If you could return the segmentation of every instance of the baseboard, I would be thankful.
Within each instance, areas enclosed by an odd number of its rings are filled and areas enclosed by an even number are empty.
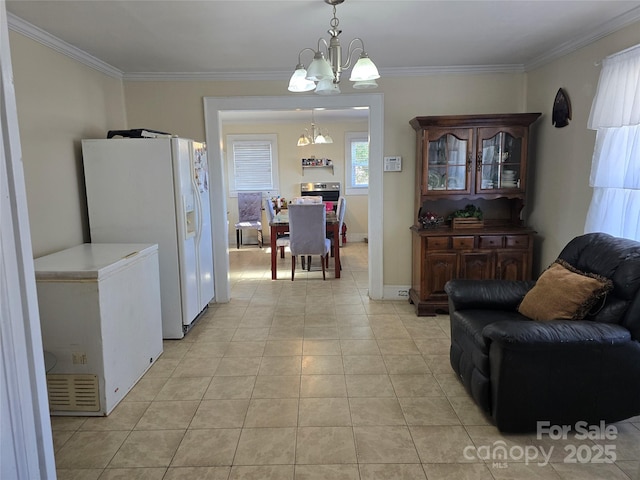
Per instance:
[[[347,233],[346,237],[347,239],[347,243],[350,242],[356,243],[359,242],[364,242],[367,237],[367,233]]]

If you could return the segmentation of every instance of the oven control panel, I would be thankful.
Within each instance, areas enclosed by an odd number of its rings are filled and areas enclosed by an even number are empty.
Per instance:
[[[310,192],[340,192],[340,182],[313,182],[311,183],[301,183],[301,192],[302,194]]]

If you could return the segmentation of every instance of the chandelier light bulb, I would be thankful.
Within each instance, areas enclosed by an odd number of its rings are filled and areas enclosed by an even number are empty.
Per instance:
[[[288,90],[292,92],[304,92],[313,90],[316,86],[314,82],[306,79],[307,71],[302,64],[299,63],[291,77],[289,84]]]
[[[365,52],[363,52],[355,65],[352,70],[350,80],[355,82],[364,81],[374,80],[380,78],[379,73],[374,63],[373,63]]]
[[[370,89],[377,88],[377,84],[376,80],[367,80],[365,81],[357,81],[353,84],[353,88],[356,89]]]
[[[322,52],[318,51],[315,55],[313,60],[309,66],[307,70],[307,74],[306,79],[312,81],[321,81],[327,79],[333,80],[334,76],[334,73],[331,66],[324,56]]]
[[[310,144],[311,142],[308,136],[309,135],[307,135],[303,133],[299,138],[297,144],[297,146],[305,146]]]
[[[335,95],[341,93],[338,84],[331,79],[326,79],[318,82],[315,92],[320,95]]]

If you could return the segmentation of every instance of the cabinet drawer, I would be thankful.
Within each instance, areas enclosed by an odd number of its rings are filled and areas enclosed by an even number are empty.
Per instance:
[[[507,235],[506,238],[506,247],[527,248],[529,245],[529,236],[525,235]]]
[[[474,239],[473,235],[468,237],[452,237],[452,245],[454,249],[472,249],[474,246]]]
[[[502,243],[503,237],[500,235],[490,235],[492,236],[484,235],[479,236],[479,248],[498,248],[502,247]]]
[[[427,249],[449,249],[449,237],[427,237]]]

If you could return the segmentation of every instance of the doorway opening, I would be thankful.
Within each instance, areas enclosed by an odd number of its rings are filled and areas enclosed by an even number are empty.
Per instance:
[[[215,296],[217,302],[227,303],[230,299],[226,182],[225,156],[223,151],[222,124],[223,112],[250,110],[286,110],[324,108],[335,109],[365,107],[369,109],[369,171],[368,220],[368,240],[369,298],[376,299],[383,299],[383,239],[382,231],[383,221],[382,213],[383,201],[382,174],[383,146],[383,94],[347,94],[334,97],[302,96],[238,97],[204,97],[206,140],[209,147],[209,161],[213,241]]]

